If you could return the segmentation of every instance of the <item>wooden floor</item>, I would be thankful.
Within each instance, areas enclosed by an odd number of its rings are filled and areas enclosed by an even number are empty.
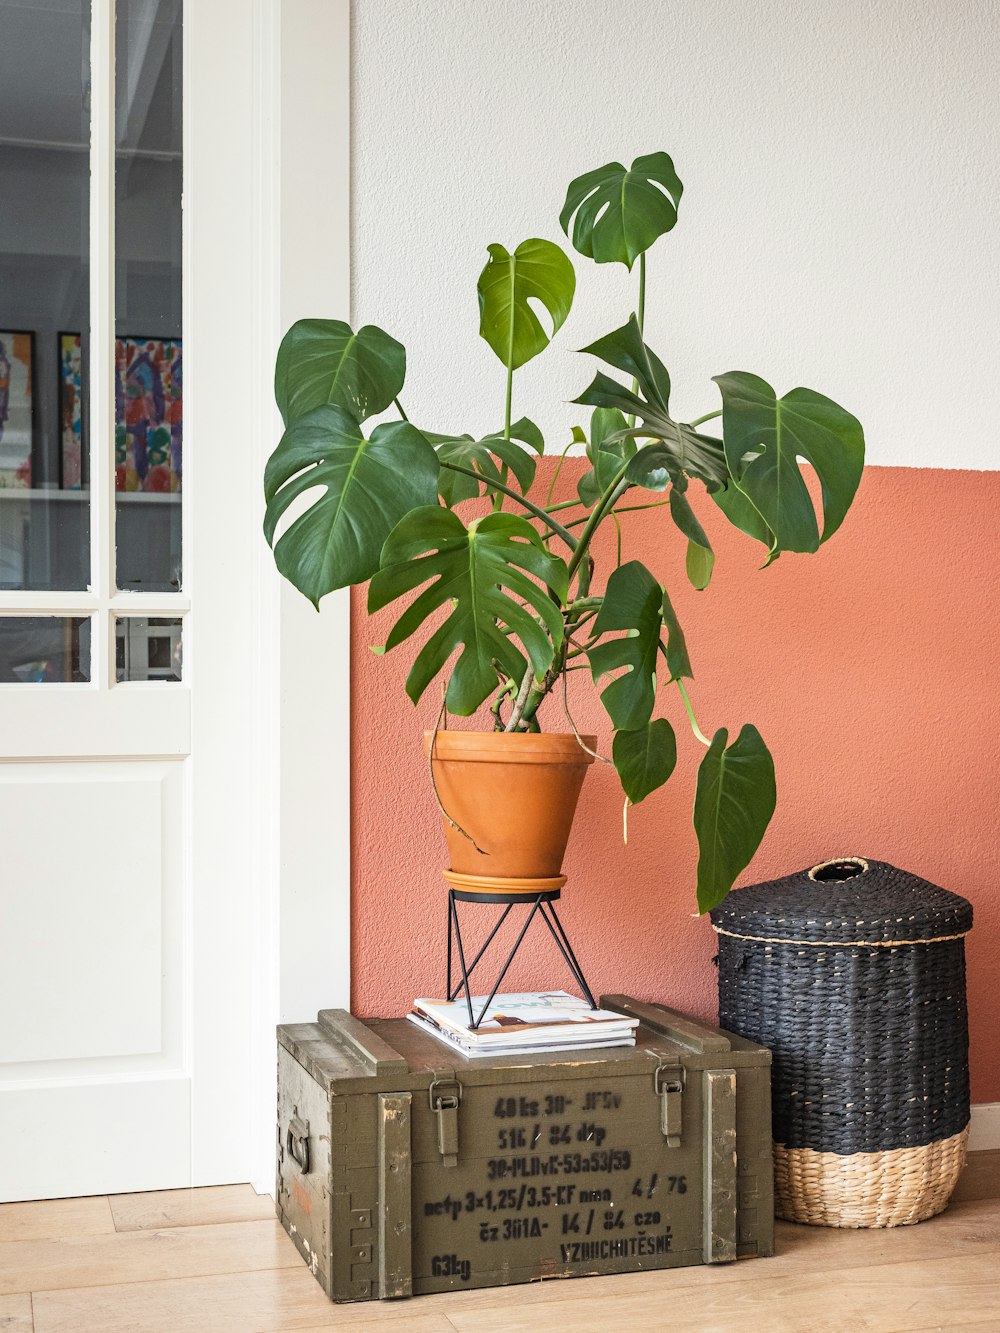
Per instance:
[[[848,1232],[779,1224],[777,1256],[730,1266],[561,1281],[400,1301],[333,1307],[322,1294],[273,1216],[272,1200],[241,1186],[0,1206],[0,1329],[12,1333],[273,1333],[328,1328],[377,1333],[655,1333],[661,1330],[738,1330],[742,1333],[839,1333],[843,1330],[1000,1330],[1000,1151],[973,1155],[947,1214],[918,1226],[886,1232]]]

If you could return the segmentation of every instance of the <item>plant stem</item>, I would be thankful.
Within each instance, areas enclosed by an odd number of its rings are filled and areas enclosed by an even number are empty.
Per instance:
[[[408,422],[409,418],[402,405],[398,397],[393,400],[395,406],[399,412],[402,419]]]
[[[553,513],[573,507],[583,506],[584,502],[578,498],[565,501],[554,504],[546,504],[545,509],[546,513]]]
[[[710,420],[720,417],[722,414],[722,409],[719,409],[706,414],[689,423],[692,428],[700,425]]]
[[[490,479],[487,484],[491,487],[500,490],[519,504],[535,517],[546,524],[555,534],[559,536],[575,551],[578,542],[569,531],[542,509],[514,490],[501,482]],[[473,478],[482,483],[484,479],[478,472],[458,464],[441,460],[441,467]]]
[[[621,507],[610,511],[612,517],[626,513],[639,511],[667,505],[670,501],[661,501],[638,505]],[[588,520],[584,519],[577,519],[566,525],[570,529],[581,526]]]
[[[504,730],[508,733],[516,731],[522,717],[534,679],[534,669],[529,661],[523,678],[509,719]]]
[[[639,292],[637,318],[640,336],[644,335],[644,327],[645,293],[646,281],[646,255],[644,251],[640,256],[639,283]],[[635,415],[630,415],[627,420],[629,429],[633,428],[635,424]],[[638,381],[635,377],[632,382],[632,394],[638,393]]]
[[[640,334],[644,334],[645,287],[646,289],[646,255],[644,251],[640,256],[639,289],[638,314],[638,322]]]
[[[595,505],[584,527],[569,565],[569,578],[575,573],[586,553],[593,535],[606,513],[618,497],[628,465],[626,462],[618,471],[605,491]]]
[[[510,323],[510,331],[508,343],[508,353],[506,363],[506,385],[504,430],[503,439],[510,441],[512,409],[513,363],[514,347],[514,321],[512,316]],[[515,280],[514,263],[511,262],[511,287],[510,296],[512,314],[513,310]],[[498,493],[494,496],[493,511],[498,512],[503,508],[503,494]],[[500,477],[503,483],[507,482],[509,471],[507,463],[501,462]]]
[[[688,694],[682,680],[678,678],[675,683],[676,683],[682,698],[692,729],[693,733],[698,740],[706,746],[710,746],[711,742],[704,734],[701,730],[696,719]]]
[[[553,474],[547,496],[546,503],[546,509],[551,506],[552,498],[558,477],[566,457],[575,442],[571,439],[569,445],[563,450]],[[578,501],[571,501],[564,504],[581,503]]]

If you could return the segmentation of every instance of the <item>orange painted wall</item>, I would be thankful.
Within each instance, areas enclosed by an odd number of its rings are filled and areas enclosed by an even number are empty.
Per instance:
[[[996,980],[1000,973],[1000,834],[996,822],[1000,773],[1000,699],[997,688],[997,628],[1000,623],[1000,473],[873,467],[843,528],[816,556],[784,556],[767,571],[758,571],[761,548],[726,526],[709,502],[698,507],[719,556],[711,589],[699,595],[683,579],[683,544],[661,510],[627,516],[624,558],[642,558],[666,581],[688,639],[695,675],[690,694],[704,730],[755,722],[775,755],[779,807],[762,849],[740,882],[763,880],[835,855],[854,853],[885,859],[966,896],[975,904],[976,925],[968,945],[974,1101],[1000,1101],[1000,1031],[996,1019]],[[368,648],[383,641],[392,616],[366,617],[363,595],[355,594],[352,655],[353,755],[353,1003],[360,1015],[403,1013],[415,995],[442,992],[446,917],[443,840],[421,750],[421,733],[434,722],[441,697],[436,690],[415,710],[402,692],[409,659],[406,645],[380,660]],[[674,691],[664,702],[678,735],[681,757],[672,782],[630,813],[628,846],[623,846],[620,790],[611,769],[595,763],[586,781],[565,868],[569,876],[561,912],[594,991],[625,991],[710,1017],[716,1008],[713,936],[707,921],[693,915],[696,845],[690,821],[698,747]],[[550,939],[541,929],[509,976],[509,989],[562,985],[569,979]],[[607,753],[610,730],[602,708],[578,674],[573,709],[579,728],[598,732]],[[558,701],[548,700],[541,721],[549,729],[566,729]],[[597,587],[611,566],[611,552],[598,555]],[[581,461],[569,461],[564,477],[573,484]]]

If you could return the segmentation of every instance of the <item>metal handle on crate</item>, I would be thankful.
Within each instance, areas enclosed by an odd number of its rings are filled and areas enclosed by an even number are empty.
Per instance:
[[[309,1122],[301,1119],[296,1112],[292,1118],[288,1126],[286,1134],[286,1150],[291,1158],[299,1167],[303,1175],[310,1171]]]

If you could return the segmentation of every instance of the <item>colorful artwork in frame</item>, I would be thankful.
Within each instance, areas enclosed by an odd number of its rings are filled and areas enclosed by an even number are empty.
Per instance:
[[[30,488],[32,484],[34,347],[34,335],[29,332],[0,330],[0,488]]]
[[[180,339],[122,337],[116,340],[115,359],[116,430],[115,437],[116,490],[161,493],[179,492],[181,488],[182,404],[182,355]]]
[[[62,489],[82,490],[84,479],[85,453],[83,438],[82,385],[82,358],[81,337],[80,333],[59,333],[60,398],[60,484]]]

